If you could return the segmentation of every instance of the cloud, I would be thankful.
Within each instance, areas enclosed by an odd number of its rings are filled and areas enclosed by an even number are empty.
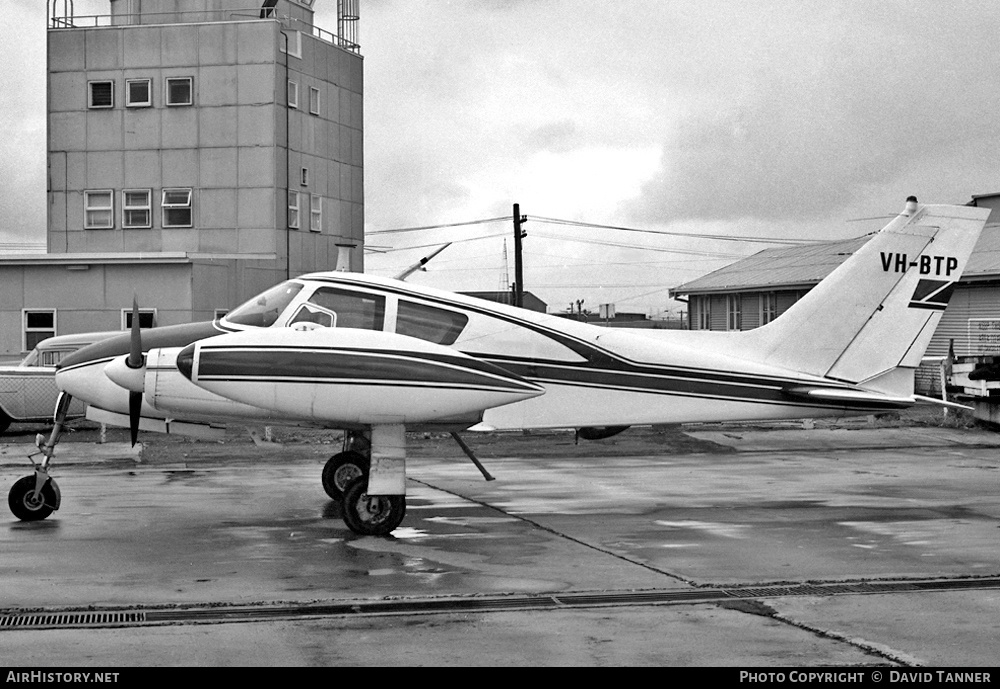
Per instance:
[[[767,31],[758,36],[739,30],[727,33],[729,74],[721,75],[712,63],[702,69],[704,85],[686,110],[666,124],[661,169],[625,210],[635,222],[671,219],[743,219],[787,220],[843,211],[873,192],[901,194],[900,183],[917,179],[928,193],[970,195],[995,182],[988,162],[974,153],[979,146],[997,151],[1000,134],[991,124],[990,103],[1000,102],[1000,87],[986,75],[997,73],[1000,61],[990,46],[988,25],[996,29],[998,13],[992,6],[980,5],[981,14],[956,13],[953,8],[894,4],[896,12],[885,11],[887,2],[876,7],[835,5],[825,11],[809,4],[786,6],[780,17],[770,16]],[[671,86],[680,92],[688,82],[684,78]],[[741,52],[753,59],[738,59]]]

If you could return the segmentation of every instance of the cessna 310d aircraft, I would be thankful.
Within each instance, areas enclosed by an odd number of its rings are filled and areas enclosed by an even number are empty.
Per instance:
[[[132,428],[133,444],[139,429],[192,434],[211,432],[224,421],[304,425],[345,430],[345,448],[327,463],[321,480],[326,493],[342,502],[345,523],[358,534],[386,535],[400,524],[405,514],[405,432],[436,428],[456,432],[469,429],[612,429],[634,425],[819,417],[868,413],[907,407],[923,399],[914,394],[913,375],[989,214],[985,208],[920,204],[911,196],[903,212],[779,318],[759,328],[743,332],[620,330],[585,324],[394,280],[346,272],[317,272],[283,282],[213,322],[138,330],[87,347],[62,360],[55,378],[62,392],[51,437],[37,441],[43,457],[32,474],[17,481],[8,495],[12,512],[22,520],[43,519],[60,506],[60,491],[48,473],[71,395],[87,402],[88,418]]]

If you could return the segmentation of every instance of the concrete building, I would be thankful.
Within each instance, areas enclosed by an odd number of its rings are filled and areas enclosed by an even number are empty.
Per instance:
[[[364,230],[363,159],[363,61],[357,41],[357,0],[340,0],[335,32],[314,25],[314,0],[217,0],[110,0],[107,16],[73,16],[71,0],[49,1],[48,60],[48,180],[47,254],[0,256],[0,356],[25,351],[46,335],[124,328],[133,294],[139,298],[144,326],[210,319],[285,278],[316,270],[363,270]]]

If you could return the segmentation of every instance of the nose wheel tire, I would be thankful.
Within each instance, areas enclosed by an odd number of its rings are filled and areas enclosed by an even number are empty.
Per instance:
[[[369,465],[368,460],[358,452],[346,451],[335,455],[328,460],[322,472],[322,484],[325,491],[330,498],[339,501],[343,499],[345,490],[348,484],[356,478],[366,476]]]
[[[15,482],[9,493],[8,500],[10,509],[14,516],[23,521],[38,521],[47,518],[53,511],[58,503],[58,498],[52,484],[51,479],[45,483],[37,499],[34,495],[36,478],[33,474],[22,478]]]
[[[356,533],[363,535],[383,536],[388,534],[400,525],[405,515],[406,507],[404,495],[388,495],[370,496],[366,493],[367,487],[367,476],[361,476],[349,482],[344,492],[343,507],[343,518],[348,527]]]

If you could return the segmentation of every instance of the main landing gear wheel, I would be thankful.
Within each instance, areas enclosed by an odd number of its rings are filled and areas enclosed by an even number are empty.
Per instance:
[[[22,478],[15,482],[10,490],[8,498],[10,509],[14,516],[23,521],[36,521],[43,520],[49,516],[58,504],[58,498],[51,478],[44,485],[37,499],[34,495],[37,477],[30,475]]]
[[[405,515],[406,508],[405,495],[392,495],[370,496],[365,492],[367,488],[367,476],[363,475],[349,482],[344,492],[343,507],[343,518],[348,527],[356,533],[363,535],[383,536],[388,534],[400,525]]]
[[[345,489],[350,482],[359,477],[366,477],[369,467],[369,460],[359,453],[352,451],[346,451],[337,454],[330,458],[324,467],[322,474],[322,484],[325,491],[330,498],[338,501],[343,500]]]

